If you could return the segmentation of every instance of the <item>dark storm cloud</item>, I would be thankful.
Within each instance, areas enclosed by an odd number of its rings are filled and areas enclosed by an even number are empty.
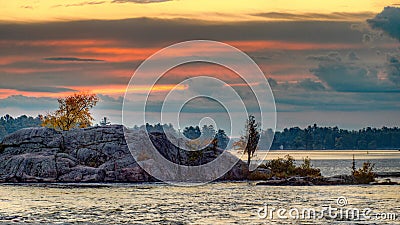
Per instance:
[[[325,90],[325,89],[324,85],[320,82],[319,81],[315,81],[309,78],[304,79],[300,79],[299,81],[293,83],[285,82],[279,82],[276,80],[272,78],[267,78],[268,82],[270,86],[273,91],[286,91],[290,90],[303,91],[321,91]]]
[[[365,111],[396,110],[400,110],[400,104],[398,100],[400,97],[400,93],[384,93],[380,92],[376,93],[354,92],[351,93],[347,92],[336,92],[330,91],[314,93],[316,92],[305,92],[291,91],[290,93],[279,91],[274,91],[275,98],[278,112],[307,112],[315,110],[316,111]]]
[[[315,43],[359,43],[362,38],[362,32],[350,28],[351,23],[343,22],[329,22],[307,21],[298,22],[294,21],[280,22],[237,22],[228,23],[208,22],[197,20],[175,19],[164,20],[160,19],[138,18],[133,19],[115,20],[95,20],[39,23],[19,24],[0,24],[0,40],[24,41],[25,40],[61,40],[70,39],[119,40],[124,47],[131,46],[163,46],[180,41],[196,39],[207,39],[227,41],[244,40],[270,40]]]
[[[44,60],[53,61],[70,61],[87,62],[101,62],[105,60],[96,59],[86,58],[67,57],[47,57],[49,58],[44,58]]]
[[[157,3],[171,1],[173,0],[113,0],[112,3],[133,3],[144,4]]]
[[[396,87],[393,83],[388,81],[379,79],[377,73],[379,72],[375,69],[361,64],[354,63],[354,60],[345,61],[340,56],[332,57],[332,55],[318,58],[319,63],[317,67],[309,70],[322,81],[334,90],[340,92],[400,92],[400,88]],[[388,64],[393,68],[393,77],[396,77],[397,72],[397,63],[395,59],[393,59],[392,64]]]
[[[52,109],[57,107],[57,100],[52,98],[44,97],[28,97],[20,95],[14,95],[3,99],[0,99],[0,108],[19,108],[26,109],[28,105],[30,110],[39,110]]]
[[[302,79],[294,83],[282,82],[284,83],[279,83],[275,80],[271,78],[268,78],[268,80],[272,90],[274,91],[281,92],[279,91],[288,92],[288,91],[292,92],[294,91],[300,95],[302,95],[299,93],[316,92],[322,92],[326,90],[326,89],[323,83],[310,79],[311,78]]]
[[[383,11],[377,15],[372,19],[367,20],[367,21],[371,26],[372,28],[381,30],[388,34],[390,36],[398,40],[400,40],[400,8],[396,7],[385,7]]]
[[[120,111],[122,110],[123,98],[122,96],[116,97],[116,98],[106,95],[102,94],[98,94],[99,100],[99,102],[97,106],[95,107],[101,110],[115,110]]]
[[[263,13],[253,14],[251,15],[255,16],[272,19],[293,20],[313,20],[317,19],[330,20],[348,20],[363,19],[372,17],[374,14],[371,12],[360,12],[356,13],[340,12],[335,12],[327,14],[319,13],[300,13],[296,14],[294,13],[272,12],[267,12]]]
[[[312,80],[308,78],[300,81],[299,81],[297,85],[301,88],[306,89],[304,90],[319,91],[325,90],[325,89],[324,85],[320,82],[317,82]]]
[[[362,67],[344,64],[339,62],[325,62],[319,64],[317,68],[309,70],[316,76],[320,79],[325,82],[336,91],[351,92],[365,92],[383,90],[376,86],[378,80],[375,72]]]
[[[309,60],[322,61],[341,61],[341,58],[338,52],[331,52],[325,55],[313,55],[307,56],[308,61]]]

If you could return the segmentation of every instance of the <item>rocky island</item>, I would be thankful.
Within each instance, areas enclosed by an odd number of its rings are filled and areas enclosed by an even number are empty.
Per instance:
[[[0,183],[77,183],[152,182],[158,181],[144,170],[135,160],[128,148],[124,133],[125,128],[121,125],[109,125],[63,131],[57,131],[51,128],[39,127],[22,129],[4,138],[0,145]],[[339,175],[331,177],[322,177],[318,169],[307,166],[282,166],[288,163],[282,159],[270,161],[275,163],[272,171],[263,165],[255,171],[249,173],[245,162],[239,160],[232,169],[218,180],[223,181],[244,180],[257,181],[256,185],[269,185],[273,186],[280,185],[300,186],[315,185],[348,185],[360,183],[351,175]],[[199,158],[196,154],[178,148],[169,141],[164,133],[148,133],[151,140],[161,154],[167,159],[173,162],[186,165],[201,165],[215,159],[223,150],[219,149],[205,149]],[[390,181],[376,182],[372,184],[398,184]],[[389,175],[385,173],[381,174],[377,173],[377,177],[384,177]],[[134,136],[139,142],[144,137]],[[292,175],[286,171],[292,167]],[[273,170],[279,168],[277,172]]]
[[[126,143],[122,125],[110,125],[65,131],[57,131],[53,129],[41,127],[22,129],[4,138],[0,145],[0,182],[142,182],[157,181],[139,166],[131,154]],[[169,142],[164,134],[156,133],[150,133],[150,137],[157,146],[159,152],[170,161],[177,162],[176,154],[177,148]],[[211,161],[218,155],[206,150],[201,158],[193,159],[190,152],[180,150],[181,161],[185,164],[196,165]],[[240,161],[219,180],[242,180],[246,179],[247,168],[244,162]],[[218,152],[223,151],[218,148]]]

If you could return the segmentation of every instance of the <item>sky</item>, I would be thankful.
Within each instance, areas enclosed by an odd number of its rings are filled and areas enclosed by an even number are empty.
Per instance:
[[[310,0],[255,0],[251,1],[231,0],[73,0],[65,2],[46,0],[20,0],[10,1],[0,0],[0,115],[9,114],[13,116],[46,114],[57,109],[57,98],[66,96],[78,91],[89,91],[98,94],[100,101],[93,111],[97,124],[104,115],[114,123],[121,123],[121,111],[123,99],[127,86],[136,69],[144,60],[164,47],[184,41],[200,39],[224,42],[245,52],[256,62],[268,80],[275,98],[277,114],[277,130],[294,126],[304,127],[316,123],[322,126],[337,126],[348,129],[358,129],[364,127],[400,126],[400,2],[395,1],[335,0],[322,1]],[[163,99],[178,83],[190,77],[203,76],[217,77],[230,85],[244,97],[247,92],[242,87],[243,81],[233,72],[223,67],[212,64],[194,63],[177,67],[167,72],[152,90],[152,97],[148,100],[158,109]],[[227,113],[217,103],[206,99],[195,99],[185,106],[186,119],[194,123],[208,113],[215,115]],[[177,88],[182,94],[208,90],[213,85],[188,83]],[[133,97],[142,95],[151,89],[145,82],[131,90]],[[216,94],[221,94],[226,90],[218,86]],[[141,113],[139,108],[133,109],[132,113]],[[232,100],[230,106],[238,103]]]

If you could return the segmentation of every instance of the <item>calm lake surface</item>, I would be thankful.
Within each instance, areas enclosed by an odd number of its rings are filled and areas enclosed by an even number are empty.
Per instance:
[[[65,184],[38,185],[22,185],[4,184],[0,185],[0,223],[43,223],[62,224],[81,223],[120,224],[400,224],[400,186],[315,186],[297,187],[289,186],[285,187],[255,186],[254,183],[242,182],[238,183],[215,183],[194,187],[182,187],[172,186],[160,183],[142,184],[96,184],[89,186],[77,186]],[[314,166],[321,168],[324,174],[342,173],[350,170],[352,154],[346,151],[342,153],[336,152],[329,157],[325,151],[317,151],[310,153],[296,151],[297,155],[289,153],[299,159],[307,155],[313,159]],[[359,152],[357,159],[367,159],[376,164],[377,171],[400,171],[400,154],[394,151],[379,152],[371,151],[362,158],[363,152]],[[306,208],[316,209],[317,218],[294,218],[290,219],[278,218],[278,214],[272,214],[273,218],[260,218],[258,212],[266,207],[289,210],[294,209],[301,211]],[[322,210],[328,206],[339,208],[346,210],[356,208],[361,211],[368,207],[371,211],[371,219],[361,216],[359,221],[346,217],[342,218],[329,216],[322,214]],[[272,152],[267,158],[285,155],[287,151]],[[344,200],[348,204],[338,205],[337,198]],[[395,218],[382,218],[393,214]],[[318,213],[324,215],[319,218]]]

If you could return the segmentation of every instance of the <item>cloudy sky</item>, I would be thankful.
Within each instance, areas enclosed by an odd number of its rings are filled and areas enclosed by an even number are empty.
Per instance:
[[[315,123],[325,126],[339,126],[343,128],[356,129],[368,126],[400,126],[400,6],[397,1],[333,0],[326,1],[306,0],[256,0],[252,1],[232,0],[74,0],[68,1],[36,0],[1,1],[0,18],[0,113],[16,116],[23,114],[36,116],[57,109],[56,98],[68,95],[76,91],[91,91],[97,93],[101,100],[94,110],[97,124],[102,116],[108,116],[115,123],[121,123],[121,108],[124,94],[130,78],[142,61],[159,50],[169,45],[183,41],[199,39],[220,41],[231,45],[245,52],[257,63],[268,80],[275,97],[279,129],[290,126],[304,126]],[[180,82],[186,78],[205,75],[216,77],[240,90],[241,80],[228,69],[216,65],[194,64],[178,67],[168,72],[153,90],[154,102],[158,101]],[[217,103],[197,99],[187,110],[189,116],[198,117],[198,111],[221,112]],[[183,85],[181,91],[195,91],[210,85]],[[150,87],[143,85],[133,91],[138,95],[145,93]]]

